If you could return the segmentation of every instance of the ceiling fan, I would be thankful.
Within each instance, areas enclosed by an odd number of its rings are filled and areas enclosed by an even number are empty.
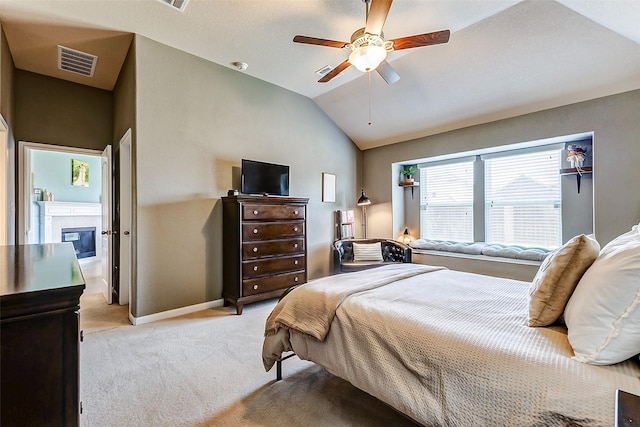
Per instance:
[[[393,0],[361,0],[365,3],[366,15],[366,26],[353,32],[350,43],[312,37],[297,35],[293,38],[293,42],[340,48],[351,51],[349,57],[317,81],[323,83],[328,82],[352,65],[363,72],[377,71],[388,84],[394,83],[401,78],[386,60],[387,53],[392,51],[438,44],[447,43],[450,36],[450,31],[446,30],[405,37],[389,40],[385,40],[382,30]]]

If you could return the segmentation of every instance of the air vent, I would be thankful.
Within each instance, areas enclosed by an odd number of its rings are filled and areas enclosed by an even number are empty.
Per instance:
[[[317,74],[322,77],[323,77],[327,74],[333,69],[331,66],[327,65],[316,71],[316,75]]]
[[[184,11],[188,2],[188,0],[156,0],[158,1],[182,12]]]
[[[62,46],[58,45],[58,67],[59,69],[75,73],[90,77],[93,77],[97,60],[97,56],[82,52]]]

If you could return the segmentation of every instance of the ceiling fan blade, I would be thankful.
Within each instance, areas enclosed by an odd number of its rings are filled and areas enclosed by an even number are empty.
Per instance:
[[[392,84],[398,81],[400,77],[397,73],[386,60],[380,63],[376,70],[380,76],[384,79],[387,84]]]
[[[297,35],[293,38],[293,42],[325,46],[339,48],[344,48],[347,43],[343,42],[325,39],[311,37],[305,36]]]
[[[365,32],[371,34],[381,35],[383,26],[385,22],[391,6],[392,0],[371,0],[371,3],[369,11],[365,28]]]
[[[317,82],[324,83],[328,82],[339,74],[351,65],[348,59],[347,59],[333,69],[319,80]]]
[[[450,30],[444,30],[442,31],[428,33],[405,37],[392,40],[393,44],[393,50],[400,50],[405,49],[425,46],[446,43],[449,41],[450,34]]]

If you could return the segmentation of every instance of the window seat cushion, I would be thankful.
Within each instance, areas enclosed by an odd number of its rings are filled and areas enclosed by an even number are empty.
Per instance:
[[[419,239],[410,243],[410,246],[415,249],[420,249],[441,251],[466,254],[471,255],[479,255],[536,261],[543,261],[552,250],[541,248],[512,245],[489,244],[482,242],[460,242],[436,240]]]

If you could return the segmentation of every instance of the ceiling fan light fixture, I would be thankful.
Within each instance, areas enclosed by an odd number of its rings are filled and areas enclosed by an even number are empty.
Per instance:
[[[353,51],[349,56],[349,62],[362,72],[369,72],[375,70],[381,62],[385,60],[387,55],[387,50],[382,46],[371,44],[367,45],[362,45],[355,49]]]

